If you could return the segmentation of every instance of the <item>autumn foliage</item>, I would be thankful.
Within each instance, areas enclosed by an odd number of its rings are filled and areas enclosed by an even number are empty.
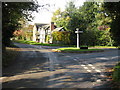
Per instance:
[[[15,36],[19,36],[22,35],[22,30],[17,30],[13,32],[14,37]]]
[[[99,25],[98,30],[109,30],[110,28],[110,27],[106,25],[101,25],[103,26],[100,26]]]

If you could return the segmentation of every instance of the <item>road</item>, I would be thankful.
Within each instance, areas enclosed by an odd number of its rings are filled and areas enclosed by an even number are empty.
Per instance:
[[[4,69],[3,72],[2,82],[3,88],[13,88],[17,89],[26,88],[111,88],[105,83],[109,82],[110,78],[105,75],[110,73],[106,72],[106,69],[109,68],[113,67],[118,61],[120,57],[119,58],[118,54],[120,50],[114,49],[110,49],[103,51],[105,52],[89,53],[80,54],[78,53],[64,53],[52,52],[51,49],[51,47],[45,46],[30,45],[24,44],[20,44],[16,43],[14,44],[21,48],[17,51],[20,53],[16,60],[12,65],[7,68]],[[52,48],[56,48],[57,47],[52,47]]]

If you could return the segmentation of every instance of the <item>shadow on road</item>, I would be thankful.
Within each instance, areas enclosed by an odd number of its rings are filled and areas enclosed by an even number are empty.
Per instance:
[[[92,69],[90,68],[93,66],[88,66],[88,64],[95,65],[98,67],[102,65],[104,65],[104,69],[105,68],[111,67],[113,63],[116,59],[117,62],[118,55],[109,57],[109,56],[104,58],[104,55],[102,56],[98,54],[100,53],[96,54],[102,57],[93,57],[94,53],[92,55],[88,54],[84,54],[85,59],[84,57],[83,59],[83,54],[81,54],[81,58],[78,58],[76,62],[74,59],[73,61],[74,57],[68,57],[68,55],[67,54],[61,55],[55,64],[55,61],[57,59],[51,57],[54,57],[55,57],[53,53],[50,53],[43,49],[39,49],[25,44],[24,46],[23,43],[20,49],[16,49],[19,54],[16,58],[16,60],[8,67],[4,69],[3,70],[3,78],[4,76],[3,83],[3,88],[13,88],[17,89],[24,88],[111,88],[107,83],[110,81],[106,82],[108,78],[104,77],[100,77],[101,73],[95,71],[96,68]],[[91,69],[91,72],[87,72],[87,71],[85,68]],[[88,59],[85,55],[91,56],[91,59],[89,56]],[[45,55],[46,51],[49,55],[49,57],[46,54]],[[108,65],[104,63],[112,63]],[[80,66],[84,63],[84,67]],[[50,59],[48,58],[55,59],[50,61]],[[107,74],[107,72],[103,71],[102,72]]]
[[[34,48],[30,48],[24,49],[26,48],[20,48],[18,49],[14,48],[14,49],[17,54],[17,57],[16,55],[15,60],[10,60],[12,61],[9,66],[2,69],[2,73],[4,75],[2,75],[3,77],[8,76],[13,76],[19,74],[24,73],[28,71],[34,72],[35,70],[41,72],[46,70],[48,68],[46,68],[48,65],[48,58],[46,58],[44,53],[42,53],[38,50],[34,50]]]

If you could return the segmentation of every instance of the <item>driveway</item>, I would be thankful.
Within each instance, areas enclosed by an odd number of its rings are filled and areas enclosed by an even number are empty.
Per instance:
[[[3,88],[13,88],[17,89],[24,88],[111,88],[105,83],[108,82],[109,82],[110,78],[105,76],[109,73],[105,71],[107,68],[111,68],[117,63],[119,58],[120,58],[118,54],[120,50],[114,49],[110,49],[103,51],[105,52],[89,53],[82,54],[76,53],[65,53],[51,52],[51,47],[45,46],[30,45],[24,44],[20,44],[16,43],[14,44],[21,48],[17,51],[20,52],[19,56],[17,57],[15,62],[10,66],[9,67],[4,69],[3,72],[2,82],[3,84]],[[56,47],[52,47],[52,49],[54,48],[58,48]]]

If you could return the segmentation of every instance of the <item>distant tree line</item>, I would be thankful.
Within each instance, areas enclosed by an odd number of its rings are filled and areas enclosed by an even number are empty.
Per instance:
[[[106,45],[110,46],[114,45],[118,45],[120,40],[120,36],[119,36],[118,32],[120,32],[119,28],[118,28],[120,24],[119,23],[120,17],[119,19],[120,12],[119,14],[119,6],[120,6],[118,2],[112,4],[112,1],[111,3],[107,2],[108,3],[92,2],[84,2],[84,5],[79,7],[80,8],[76,8],[74,2],[69,2],[66,6],[66,7],[65,11],[61,11],[61,9],[56,10],[53,14],[52,21],[56,23],[56,25],[60,27],[64,27],[66,30],[71,32],[70,43],[72,44],[76,44],[76,36],[75,32],[77,27],[85,33],[81,34],[81,41],[80,41],[82,45],[93,45],[91,46],[98,45]],[[118,11],[116,11],[117,9]],[[112,6],[113,5],[113,8]],[[109,9],[110,8],[112,9]]]
[[[104,3],[104,7],[107,12],[107,13],[112,19],[111,27],[110,31],[112,36],[112,39],[116,42],[114,43],[116,46],[120,46],[120,27],[119,29],[120,21],[120,1],[118,2],[108,2]]]
[[[62,40],[63,44],[76,44],[76,36],[75,32],[77,27],[85,33],[81,34],[81,41],[80,41],[82,45],[92,45],[90,46],[99,45],[106,45],[110,46],[114,45],[116,46],[120,45],[120,37],[119,33],[120,33],[119,27],[120,23],[120,2],[102,2],[104,3],[96,2],[84,2],[84,5],[77,8],[74,3],[75,2],[68,2],[64,11],[61,11],[61,9],[56,10],[53,14],[52,21],[55,22],[58,27],[62,27],[68,31],[70,32],[70,34],[65,36],[68,36],[67,39],[62,39],[63,37],[59,36],[63,34],[57,35],[59,34],[54,34],[54,38],[56,41],[60,37],[62,38],[58,40]],[[10,44],[10,38],[14,36],[15,34],[12,33],[21,31],[21,27],[24,28],[24,34],[22,32],[22,38],[19,34],[19,38],[26,39],[23,37],[27,37],[25,35],[27,35],[31,37],[32,35],[32,33],[30,33],[26,30],[28,29],[25,25],[26,21],[31,20],[32,20],[33,16],[32,18],[31,13],[34,11],[38,11],[38,7],[42,7],[43,6],[39,6],[36,2],[2,2],[2,42],[3,46],[9,46]]]

